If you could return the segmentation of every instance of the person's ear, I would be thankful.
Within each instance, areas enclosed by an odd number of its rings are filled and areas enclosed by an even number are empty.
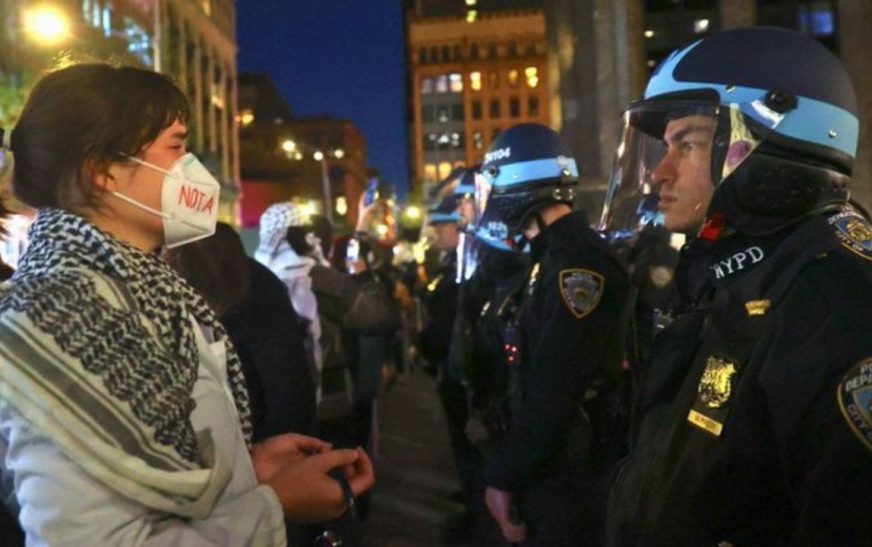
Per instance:
[[[115,175],[117,170],[116,164],[104,165],[92,159],[88,159],[84,163],[82,171],[84,180],[103,192],[113,192],[118,190],[118,182]]]

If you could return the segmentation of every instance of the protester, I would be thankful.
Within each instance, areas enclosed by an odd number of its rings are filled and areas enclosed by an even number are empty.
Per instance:
[[[274,435],[292,432],[312,435],[315,419],[315,380],[304,353],[304,328],[290,302],[284,284],[267,268],[245,254],[241,239],[229,225],[219,222],[214,236],[166,251],[164,257],[177,272],[199,292],[217,315],[228,333],[239,355],[249,394],[254,440],[259,441]]]
[[[44,76],[32,90],[10,139],[14,160],[13,189],[16,197],[39,212],[29,232],[29,245],[0,301],[0,436],[4,451],[3,472],[13,480],[16,509],[30,545],[111,545],[160,544],[285,545],[284,514],[300,522],[337,518],[349,504],[340,484],[327,473],[342,469],[354,495],[367,490],[374,482],[370,461],[362,450],[333,450],[323,441],[296,435],[283,435],[253,444],[248,397],[238,356],[212,310],[155,252],[163,245],[172,248],[210,235],[215,229],[220,185],[186,148],[188,105],[182,92],[164,76],[137,68],[89,64],[67,67]]]

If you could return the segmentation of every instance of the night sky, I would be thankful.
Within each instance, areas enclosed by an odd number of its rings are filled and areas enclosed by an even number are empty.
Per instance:
[[[326,115],[351,121],[362,131],[367,142],[369,165],[379,169],[386,180],[396,186],[401,195],[405,194],[408,184],[408,147],[407,142],[403,22],[402,2],[398,0],[240,0],[236,2],[239,55],[239,72],[264,72],[269,74],[290,106],[295,117]]]

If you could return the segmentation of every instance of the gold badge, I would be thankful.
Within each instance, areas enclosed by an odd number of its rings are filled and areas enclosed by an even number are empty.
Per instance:
[[[771,301],[767,299],[762,300],[751,300],[746,302],[745,305],[748,316],[761,316],[765,315],[771,305]]]
[[[731,394],[731,384],[732,377],[737,371],[737,365],[733,363],[720,358],[712,357],[708,357],[706,364],[706,368],[701,378],[698,388],[698,393],[700,401],[708,408],[712,409],[719,408],[727,402]]]
[[[834,229],[835,233],[840,240],[843,246],[858,255],[872,261],[872,227],[867,219],[866,219],[853,209],[849,207],[844,207],[842,211],[828,218],[828,222]]]

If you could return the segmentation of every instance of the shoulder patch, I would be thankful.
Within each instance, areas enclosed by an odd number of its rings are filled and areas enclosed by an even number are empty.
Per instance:
[[[566,269],[559,272],[559,286],[562,299],[569,310],[577,319],[581,319],[593,311],[601,299],[604,287],[604,279],[602,275],[586,269]]]
[[[868,260],[872,260],[872,226],[867,219],[852,209],[846,209],[828,218],[828,222],[841,242],[844,247],[856,254]]]
[[[852,430],[868,449],[872,451],[872,358],[868,358],[856,365],[844,376],[838,387],[837,396],[838,403],[843,416]]]

